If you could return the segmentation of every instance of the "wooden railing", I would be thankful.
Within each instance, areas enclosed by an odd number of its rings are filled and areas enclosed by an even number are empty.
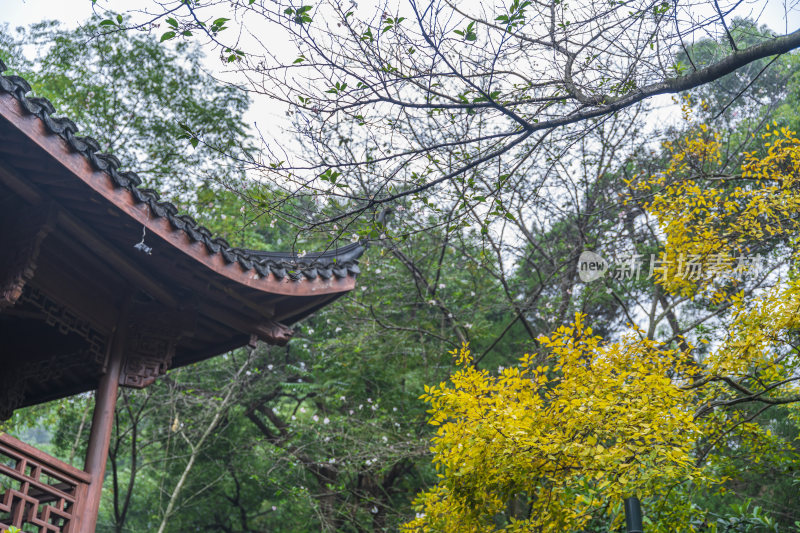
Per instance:
[[[50,456],[6,434],[0,434],[0,532],[13,525],[26,533],[77,533],[90,478],[88,474]]]

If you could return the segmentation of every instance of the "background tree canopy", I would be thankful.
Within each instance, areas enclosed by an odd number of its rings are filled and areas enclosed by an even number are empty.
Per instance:
[[[0,34],[0,57],[151,185],[233,243],[255,248],[310,250],[357,238],[370,241],[357,290],[304,322],[288,347],[234,353],[171,373],[149,389],[121,393],[98,531],[397,531],[622,531],[622,497],[638,494],[651,531],[784,531],[800,527],[797,503],[800,420],[796,339],[798,123],[800,33],[780,35],[725,4],[519,2],[494,5],[441,3],[368,6],[335,2],[296,5],[247,0],[224,2],[153,2],[148,13],[103,13],[75,31],[48,22]],[[80,467],[92,400],[82,396],[16,413],[8,430]],[[243,122],[250,97],[284,101],[294,128],[277,144]],[[600,280],[582,283],[578,259],[586,249],[601,255],[611,268]],[[240,76],[236,85],[220,83],[204,72],[203,47]],[[678,118],[666,125],[646,97],[674,92]],[[259,46],[258,34],[268,26],[292,43],[291,52]]]
[[[401,200],[423,209],[432,192],[454,208],[453,219],[486,228],[498,216],[514,216],[522,204],[530,217],[545,199],[535,192],[535,179],[546,176],[548,152],[559,153],[618,110],[627,110],[653,95],[675,93],[698,87],[766,58],[795,49],[800,43],[800,33],[753,32],[737,28],[734,20],[765,6],[700,1],[682,4],[649,0],[630,2],[550,2],[514,1],[509,3],[381,2],[361,6],[354,2],[317,2],[305,4],[240,0],[231,3],[153,1],[131,21],[117,21],[113,15],[102,22],[109,32],[149,28],[165,42],[202,41],[240,75],[237,79],[253,93],[284,102],[295,121],[302,151],[282,145],[266,144],[257,168],[265,180],[279,185],[280,194],[266,198],[262,208],[268,216],[283,215],[304,230],[336,231],[347,223],[365,233],[375,227],[380,212]],[[286,197],[325,197],[307,212],[287,214],[281,207]],[[722,44],[706,55],[694,45],[703,40]],[[267,31],[275,32],[289,44],[260,37]],[[521,188],[530,192],[522,201],[517,195]]]

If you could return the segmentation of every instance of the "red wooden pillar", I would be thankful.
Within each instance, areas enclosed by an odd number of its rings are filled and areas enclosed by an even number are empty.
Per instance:
[[[90,475],[91,479],[81,511],[81,523],[79,533],[95,533],[110,442],[113,424],[121,371],[124,359],[125,338],[127,313],[123,311],[121,319],[117,327],[111,342],[111,349],[105,374],[101,378],[95,397],[95,406],[84,470]]]

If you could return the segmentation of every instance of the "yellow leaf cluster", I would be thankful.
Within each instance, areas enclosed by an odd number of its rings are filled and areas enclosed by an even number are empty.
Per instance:
[[[466,345],[455,355],[461,366],[448,382],[429,389],[422,398],[431,405],[431,423],[438,427],[432,450],[440,484],[419,496],[417,518],[406,525],[406,531],[556,531],[579,530],[599,509],[632,494],[666,493],[673,485],[701,477],[691,458],[694,443],[699,435],[691,395],[682,390],[680,376],[688,376],[692,370],[683,352],[665,349],[633,332],[614,343],[605,343],[583,324],[585,316],[576,315],[575,322],[540,340],[550,352],[551,367],[532,367],[534,358],[527,354],[518,364],[497,375],[473,367]],[[525,500],[525,513],[515,513],[513,501]]]
[[[800,143],[794,131],[783,128],[770,128],[763,134],[765,153],[745,152],[739,175],[729,175],[723,167],[721,137],[702,125],[683,141],[664,145],[672,156],[665,172],[631,185],[642,194],[652,194],[652,199],[643,206],[657,218],[665,239],[660,265],[654,272],[659,282],[672,293],[692,297],[706,291],[712,300],[719,303],[727,297],[713,288],[722,278],[726,283],[752,273],[753,243],[779,239],[795,242],[800,234],[800,220],[796,217],[800,204]]]

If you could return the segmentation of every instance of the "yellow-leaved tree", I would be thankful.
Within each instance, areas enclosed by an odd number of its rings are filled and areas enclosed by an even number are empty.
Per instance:
[[[800,278],[796,269],[800,229],[800,143],[792,130],[768,128],[763,148],[744,155],[737,173],[730,173],[722,164],[720,136],[699,124],[681,141],[665,145],[671,158],[664,172],[631,180],[632,197],[658,225],[661,242],[660,265],[653,273],[656,291],[666,291],[680,303],[710,310],[701,323],[689,324],[681,335],[658,335],[655,329],[629,324],[629,331],[610,341],[594,336],[583,314],[540,341],[539,355],[525,355],[516,366],[494,373],[476,368],[466,346],[454,353],[458,367],[447,382],[426,389],[423,399],[430,404],[430,423],[438,428],[431,447],[439,484],[418,496],[416,517],[404,526],[407,531],[479,532],[486,531],[579,531],[598,520],[618,529],[622,521],[621,501],[632,494],[648,499],[647,531],[690,531],[714,529],[691,495],[697,491],[719,489],[727,474],[726,447],[756,462],[785,450],[786,445],[753,419],[769,407],[789,408],[796,419],[800,374],[797,342],[800,329]],[[763,253],[768,267],[755,273],[753,257]]]

